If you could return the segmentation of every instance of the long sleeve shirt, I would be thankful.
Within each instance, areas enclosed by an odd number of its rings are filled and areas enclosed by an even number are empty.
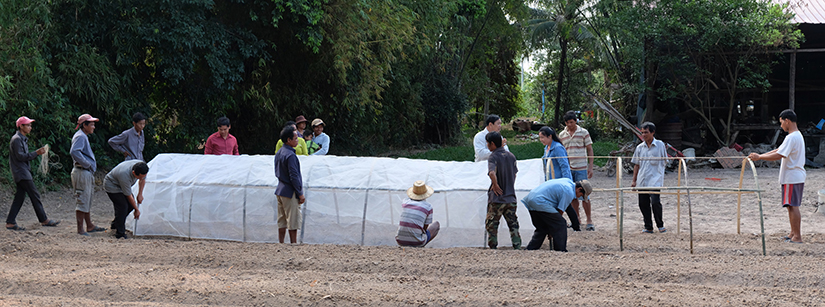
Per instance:
[[[29,152],[27,141],[29,139],[18,130],[12,137],[10,142],[9,161],[10,168],[12,172],[14,182],[16,183],[22,180],[33,180],[32,177],[29,161],[36,159],[38,155],[36,152]]]
[[[544,159],[542,160],[544,168],[545,180],[553,179],[566,178],[572,179],[571,169],[568,162],[567,153],[564,147],[558,142],[554,142],[549,147],[545,145],[545,151],[543,158],[552,157],[556,157],[552,159]],[[552,169],[547,167],[548,160],[552,164]]]
[[[143,130],[139,133],[133,128],[125,130],[120,134],[109,139],[108,144],[116,151],[123,153],[128,153],[129,155],[125,157],[125,161],[132,160],[138,160],[145,161],[142,153],[145,143]]]
[[[230,134],[228,134],[226,139],[222,138],[219,132],[216,132],[211,135],[208,138],[204,148],[204,154],[223,155],[239,155],[238,145],[235,137]]]
[[[313,137],[313,142],[317,143],[320,147],[320,149],[316,151],[313,155],[325,155],[328,153],[330,144],[330,139],[328,135],[322,132],[320,135],[314,136]]]
[[[489,132],[486,128],[483,129],[474,136],[473,144],[475,153],[475,162],[484,161],[488,159],[492,152],[488,149],[487,145],[486,136]],[[507,145],[503,145],[504,151],[509,151],[509,147]]]
[[[290,146],[285,146],[275,155],[274,168],[275,174],[279,181],[275,194],[284,197],[294,198],[303,194],[302,185],[302,178],[299,159],[295,153],[295,149]]]
[[[94,173],[97,169],[95,156],[93,152],[87,135],[80,129],[73,136],[71,145],[70,154],[76,167],[77,166],[89,170]]]

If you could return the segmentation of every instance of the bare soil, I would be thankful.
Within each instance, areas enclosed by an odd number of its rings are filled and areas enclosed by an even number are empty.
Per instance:
[[[779,206],[778,170],[761,168],[759,182],[766,191],[763,196],[767,256],[762,255],[758,202],[752,193],[742,197],[741,235],[736,232],[736,195],[692,194],[690,210],[693,217],[693,254],[686,196],[682,196],[680,227],[676,227],[676,196],[663,196],[667,233],[641,234],[641,218],[634,193],[625,195],[623,246],[621,251],[616,227],[616,193],[598,192],[593,197],[593,218],[598,229],[594,232],[570,232],[567,253],[549,251],[547,243],[540,251],[472,248],[422,249],[383,246],[262,244],[149,237],[115,240],[110,231],[86,237],[75,235],[74,209],[68,189],[42,194],[49,217],[63,221],[58,227],[40,227],[27,200],[17,221],[26,231],[0,230],[0,306],[343,306],[352,305],[385,306],[505,306],[587,305],[594,306],[662,305],[667,306],[804,306],[825,305],[825,237],[822,227],[825,215],[816,212],[817,191],[823,188],[824,170],[809,170],[802,209],[804,244],[783,243],[780,237],[788,234],[787,211]],[[738,186],[740,170],[705,170],[689,170],[689,186]],[[106,228],[114,213],[105,192],[97,191],[92,209],[92,220]],[[616,180],[598,171],[592,181],[599,187],[615,187]],[[7,214],[13,196],[8,188],[0,192],[0,214]],[[750,170],[745,173],[745,187],[755,187]],[[666,174],[666,185],[676,185],[676,175]],[[527,241],[532,233],[522,229],[521,237]]]

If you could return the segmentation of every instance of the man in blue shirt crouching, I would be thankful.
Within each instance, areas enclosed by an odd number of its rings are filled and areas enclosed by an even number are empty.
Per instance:
[[[570,204],[572,200],[581,197],[587,198],[592,192],[591,184],[586,180],[575,182],[568,178],[560,178],[546,181],[531,191],[526,197],[521,200],[528,210],[531,216],[531,220],[536,229],[526,249],[535,250],[540,249],[546,236],[551,235],[553,250],[566,252],[567,230],[567,222],[562,215]]]

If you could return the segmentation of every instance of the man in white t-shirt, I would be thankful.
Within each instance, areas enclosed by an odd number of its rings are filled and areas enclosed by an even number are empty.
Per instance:
[[[501,128],[502,122],[499,116],[494,114],[488,115],[485,120],[485,128],[476,134],[473,141],[475,156],[475,162],[486,161],[492,153],[487,146],[486,135],[491,132],[500,132]],[[504,149],[509,152],[509,148],[506,144],[506,139],[502,137],[502,141]]]
[[[799,208],[803,194],[803,190],[806,174],[804,167],[806,160],[804,139],[797,126],[797,116],[793,110],[788,109],[781,112],[779,116],[780,120],[781,128],[789,134],[785,138],[780,147],[765,154],[752,153],[748,156],[752,161],[765,160],[770,161],[781,160],[779,180],[782,190],[782,206],[787,208],[788,212],[791,229],[790,235],[785,238],[785,242],[802,244],[801,229],[801,214]]]

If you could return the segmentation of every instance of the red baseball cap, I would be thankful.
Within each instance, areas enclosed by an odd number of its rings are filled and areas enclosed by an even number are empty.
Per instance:
[[[100,120],[97,118],[92,117],[90,114],[84,114],[79,117],[78,116],[77,124],[78,124],[75,129],[78,129],[81,123],[88,121],[96,122]]]
[[[27,124],[33,123],[31,122],[35,121],[25,116],[20,116],[16,121],[16,125],[18,128],[22,125]]]

